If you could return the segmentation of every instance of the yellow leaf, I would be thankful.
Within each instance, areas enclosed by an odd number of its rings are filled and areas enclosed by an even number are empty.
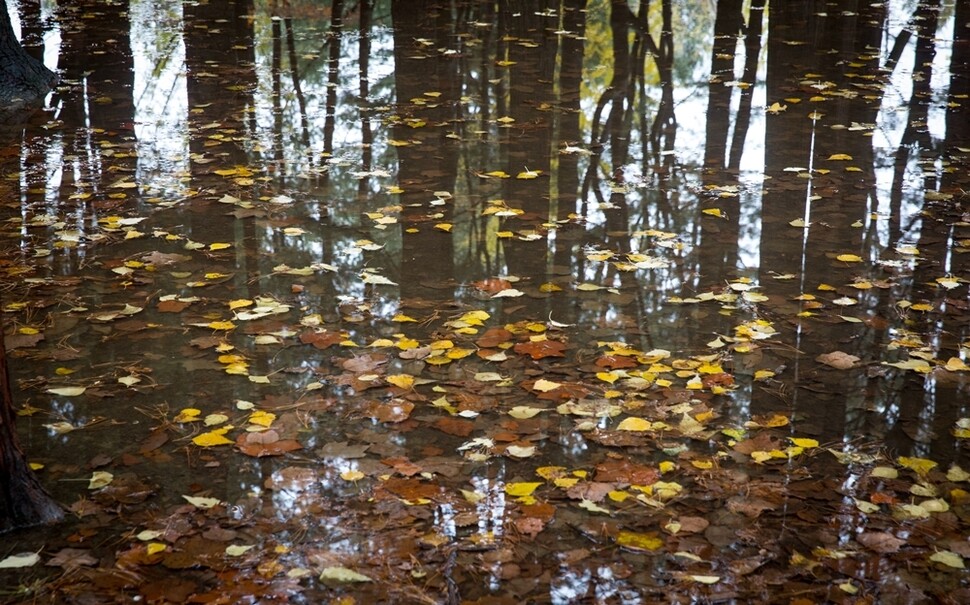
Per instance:
[[[341,472],[340,477],[346,481],[356,481],[365,477],[364,473],[358,470],[348,470]]]
[[[531,418],[545,410],[540,408],[536,408],[528,406],[516,406],[509,410],[508,414],[514,418],[519,419],[526,419]]]
[[[817,440],[809,438],[789,438],[789,441],[794,445],[804,449],[814,448],[819,446],[819,442]]]
[[[494,171],[491,171],[479,176],[497,178],[501,178],[503,179],[510,178],[510,175],[503,171],[498,170]]]
[[[447,351],[446,356],[450,359],[454,360],[463,358],[468,356],[475,352],[475,349],[458,348],[454,348]]]
[[[851,262],[862,262],[863,259],[857,255],[853,254],[841,254],[836,257],[839,261],[850,263]]]
[[[762,370],[757,370],[754,374],[754,380],[759,381],[763,381],[775,376],[775,372],[768,370],[760,369]]]
[[[720,576],[704,575],[689,575],[688,577],[697,582],[704,584],[715,584],[721,581]]]
[[[622,376],[619,372],[613,371],[608,372],[598,372],[596,375],[597,378],[610,384],[612,384]]]
[[[724,216],[723,212],[718,208],[710,208],[702,210],[702,213],[708,215],[723,218]]]
[[[407,315],[402,313],[397,313],[392,319],[392,321],[397,322],[417,322],[417,320]]]
[[[209,251],[216,251],[225,249],[229,248],[233,245],[229,243],[224,243],[218,242],[220,243],[213,243],[209,245]]]
[[[640,432],[652,430],[653,426],[652,423],[642,418],[636,417],[629,417],[621,421],[617,426],[615,430]]]
[[[515,497],[530,496],[538,487],[542,485],[542,482],[516,482],[506,484],[505,491],[509,496]]]
[[[516,178],[526,180],[530,179],[534,179],[541,175],[542,171],[527,170],[517,174]]]
[[[146,551],[149,556],[165,551],[167,549],[167,545],[162,543],[155,542],[151,542],[146,545]]]
[[[230,321],[214,321],[207,324],[207,327],[213,330],[231,330],[236,327],[234,323]]]
[[[698,469],[703,470],[707,470],[712,469],[714,465],[712,461],[706,460],[692,460],[691,465]]]
[[[540,467],[535,470],[536,474],[547,480],[552,480],[561,475],[567,470],[566,467],[558,466],[548,466],[544,467]]]
[[[228,445],[234,442],[224,436],[230,427],[224,427],[216,430],[200,434],[193,438],[193,443],[201,447],[210,447],[222,445]]]
[[[838,161],[849,161],[853,159],[851,155],[846,154],[842,153],[837,153],[829,156],[827,160]]]
[[[664,474],[673,470],[676,468],[676,464],[671,461],[661,461],[658,465],[660,472]]]
[[[386,382],[403,389],[409,389],[413,387],[415,380],[414,376],[406,374],[397,374],[393,375],[386,376]]]
[[[252,300],[244,299],[237,299],[229,302],[229,306],[230,310],[251,306],[254,302]]]
[[[619,546],[639,550],[656,551],[664,545],[664,541],[655,534],[651,533],[638,533],[625,530],[621,530],[617,536],[616,541]]]
[[[630,493],[620,490],[615,490],[608,492],[607,496],[614,502],[622,502],[631,497]]]
[[[201,410],[194,408],[183,408],[180,412],[174,419],[173,422],[182,423],[196,421],[200,420]]]
[[[551,381],[544,379],[539,379],[533,384],[533,389],[542,392],[547,392],[558,388],[562,386],[561,383]]]
[[[274,413],[258,410],[253,412],[248,420],[249,423],[268,428],[277,417]]]
[[[898,458],[898,463],[902,466],[910,469],[922,476],[926,475],[931,470],[937,466],[936,462],[926,459],[915,457],[907,457],[903,456]]]
[[[929,561],[937,562],[956,569],[964,569],[965,565],[962,556],[952,551],[946,550],[940,550],[929,557]]]
[[[453,229],[453,224],[449,223],[439,223],[434,225],[435,229],[445,232],[449,232]]]

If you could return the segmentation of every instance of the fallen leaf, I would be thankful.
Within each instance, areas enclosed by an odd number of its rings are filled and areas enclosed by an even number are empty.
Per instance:
[[[321,573],[319,577],[320,581],[329,582],[351,583],[356,582],[369,582],[374,581],[369,577],[344,567],[327,567]]]

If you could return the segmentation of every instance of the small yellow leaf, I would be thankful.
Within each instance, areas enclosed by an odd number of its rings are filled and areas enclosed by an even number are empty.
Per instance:
[[[957,569],[964,569],[965,565],[962,557],[958,554],[952,551],[946,550],[940,550],[929,557],[929,560],[935,562]]]
[[[364,473],[358,470],[347,470],[340,473],[341,478],[346,481],[357,481],[365,477]]]
[[[806,449],[818,447],[819,443],[817,440],[809,438],[789,438],[789,441],[794,445],[798,447]]]
[[[246,299],[238,299],[228,302],[230,310],[246,307],[250,306],[254,304],[252,300]]]
[[[231,330],[236,327],[234,323],[230,321],[214,321],[207,324],[207,327],[213,330]]]
[[[228,426],[220,429],[200,434],[193,438],[193,443],[201,447],[210,447],[222,445],[229,445],[234,442],[227,438],[223,435],[228,431]]]
[[[925,475],[931,470],[937,466],[937,463],[931,460],[915,457],[907,457],[903,456],[898,458],[898,463],[903,467],[911,469],[921,476]]]
[[[617,425],[616,430],[637,432],[648,431],[652,429],[653,425],[651,422],[639,417],[628,417],[622,421]]]
[[[449,223],[439,223],[434,225],[435,229],[445,232],[449,232],[453,229],[453,224]]]
[[[248,420],[249,423],[268,428],[276,419],[276,415],[273,413],[260,410],[256,410],[251,415]]]
[[[183,408],[180,412],[174,419],[173,422],[182,423],[196,421],[200,420],[201,410],[194,408]]]
[[[414,386],[415,378],[414,376],[406,374],[397,374],[393,375],[386,376],[386,382],[403,389],[410,389]]]
[[[641,533],[621,530],[616,537],[616,543],[623,547],[639,550],[656,551],[664,545],[664,541],[655,534],[651,533]]]
[[[849,161],[853,159],[851,155],[846,154],[842,153],[837,153],[829,156],[827,160],[838,161]]]
[[[705,584],[715,584],[721,581],[721,576],[703,575],[689,575],[688,577],[693,580],[700,583]]]
[[[542,485],[542,482],[516,482],[506,484],[505,491],[509,496],[515,497],[530,496],[538,487]]]
[[[216,251],[230,248],[233,245],[229,243],[223,243],[213,243],[209,245],[209,251]]]
[[[850,263],[858,262],[862,262],[863,259],[857,255],[853,254],[841,254],[836,257],[839,261]]]
[[[702,213],[708,215],[723,218],[725,216],[722,211],[718,208],[710,208],[702,210]]]
[[[162,543],[155,542],[151,542],[146,545],[146,551],[149,556],[165,551],[167,549],[167,545]]]

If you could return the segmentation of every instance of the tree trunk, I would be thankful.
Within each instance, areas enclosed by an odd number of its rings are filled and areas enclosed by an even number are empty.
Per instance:
[[[0,114],[7,116],[21,112],[24,108],[41,100],[57,82],[57,76],[41,62],[27,53],[16,38],[5,2],[0,5],[0,42],[0,109]]]
[[[0,331],[0,480],[0,533],[28,526],[58,521],[63,517],[63,512],[59,505],[50,498],[29,466],[23,453],[18,444],[14,425],[15,415],[5,349]]]

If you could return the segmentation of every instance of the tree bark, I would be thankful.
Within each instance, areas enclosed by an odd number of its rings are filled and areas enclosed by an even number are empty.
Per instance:
[[[28,54],[20,44],[14,32],[5,1],[0,7],[0,45],[0,109],[0,113],[7,115],[21,111],[26,107],[40,101],[57,82],[57,76],[40,61]]]
[[[0,331],[0,533],[16,529],[44,523],[55,522],[63,518],[63,510],[47,493],[29,466],[23,452],[19,446],[15,429],[15,413],[2,331]]]

